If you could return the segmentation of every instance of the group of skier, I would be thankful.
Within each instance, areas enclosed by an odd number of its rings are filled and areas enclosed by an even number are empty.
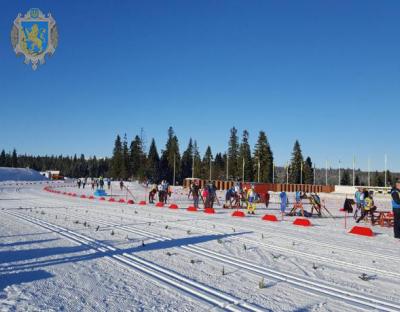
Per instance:
[[[219,201],[217,195],[217,189],[214,182],[210,182],[205,185],[203,189],[200,188],[199,182],[196,179],[190,186],[188,197],[189,199],[191,195],[193,199],[193,205],[195,208],[199,208],[199,205],[200,199],[203,203],[205,208],[213,208],[215,202],[219,203]]]
[[[373,196],[373,192],[367,190],[359,187],[355,193],[355,200],[356,208],[353,216],[356,221],[357,224],[367,216],[370,215],[371,221],[373,225],[374,221],[374,212],[377,208],[374,203]],[[360,213],[360,216],[357,215]]]
[[[96,187],[96,189],[104,189],[104,186],[106,182],[109,190],[111,187],[111,179],[107,178],[105,179],[101,176],[98,178],[91,178],[90,182],[91,188],[93,191]],[[82,186],[83,190],[88,183],[88,178],[84,177],[86,178],[80,178],[76,180],[76,181],[78,188],[81,188]]]
[[[158,201],[163,203],[167,203],[168,197],[170,197],[172,193],[172,189],[168,182],[166,180],[162,180],[159,184],[153,184],[151,187],[149,194],[149,203],[154,203],[155,197],[158,192]]]

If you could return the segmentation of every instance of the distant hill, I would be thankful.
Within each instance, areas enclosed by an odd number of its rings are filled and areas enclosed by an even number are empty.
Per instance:
[[[40,174],[38,171],[32,169],[24,168],[18,168],[0,167],[0,182],[7,181],[47,181],[48,179]]]

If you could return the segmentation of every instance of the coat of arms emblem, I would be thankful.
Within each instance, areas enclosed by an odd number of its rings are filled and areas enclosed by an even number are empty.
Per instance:
[[[12,45],[17,56],[21,54],[25,56],[25,63],[28,64],[32,63],[33,70],[37,69],[38,64],[44,64],[46,54],[53,55],[58,44],[58,33],[55,21],[49,12],[46,17],[39,9],[34,8],[30,9],[23,17],[20,13],[14,21],[13,27],[11,33],[11,39]]]

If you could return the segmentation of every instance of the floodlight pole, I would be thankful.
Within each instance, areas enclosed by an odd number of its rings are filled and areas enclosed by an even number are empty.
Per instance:
[[[371,185],[370,180],[370,157],[368,157],[368,187],[372,186]]]
[[[384,165],[385,163],[384,167],[385,173],[384,172],[385,178],[385,187],[387,187],[387,154],[385,154],[384,157]]]
[[[174,153],[174,160],[173,175],[173,184],[175,187],[176,173],[176,156]]]

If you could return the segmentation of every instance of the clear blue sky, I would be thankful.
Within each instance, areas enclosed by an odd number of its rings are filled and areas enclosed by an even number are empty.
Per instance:
[[[388,154],[390,170],[400,170],[400,143],[398,139],[400,112],[400,1],[185,1],[52,1],[2,1],[0,13],[0,149],[10,150],[15,147],[20,153],[43,154],[77,154],[107,156],[111,154],[115,136],[126,132],[130,139],[144,127],[148,143],[153,136],[160,150],[164,147],[168,126],[173,126],[180,140],[181,151],[186,148],[190,136],[196,139],[203,153],[208,143],[214,151],[226,151],[230,127],[235,126],[240,130],[249,129],[252,146],[260,129],[267,132],[277,163],[282,164],[288,160],[295,140],[299,139],[305,156],[310,155],[318,166],[324,166],[326,158],[335,168],[338,159],[350,167],[353,153],[357,155],[359,167],[366,168],[369,154],[373,168],[383,169],[384,152]],[[39,8],[45,13],[51,12],[58,24],[59,44],[54,57],[46,57],[46,63],[35,72],[13,53],[10,41],[11,25],[18,13],[24,13],[31,7]]]

